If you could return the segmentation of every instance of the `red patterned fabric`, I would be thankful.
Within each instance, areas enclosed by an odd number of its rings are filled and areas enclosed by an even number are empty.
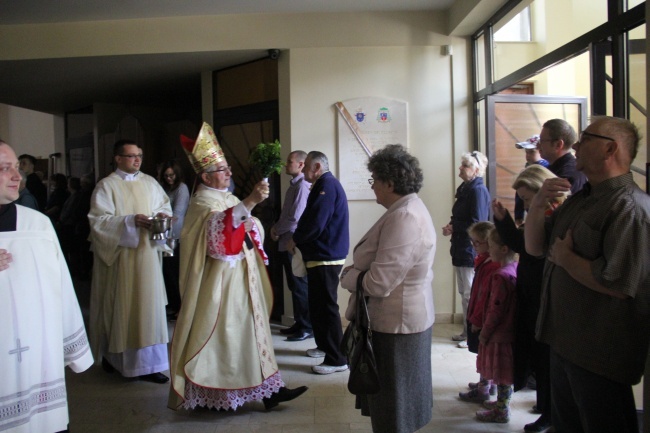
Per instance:
[[[244,240],[247,235],[244,224],[240,224],[237,228],[233,228],[233,208],[229,208],[223,212],[216,212],[212,214],[208,220],[206,232],[207,240],[208,255],[213,258],[229,262],[232,268],[235,262],[244,258],[243,248]],[[263,248],[260,235],[257,227],[254,223],[252,230],[248,233],[264,261],[268,266],[268,258]]]

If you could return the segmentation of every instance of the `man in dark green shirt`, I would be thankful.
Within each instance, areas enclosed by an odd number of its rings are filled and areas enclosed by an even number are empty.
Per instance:
[[[576,167],[586,175],[589,181],[582,190],[570,198],[546,221],[543,213],[548,200],[571,187],[567,179],[557,178],[547,180],[532,202],[525,226],[526,248],[528,253],[536,256],[547,255],[537,326],[537,339],[551,346],[552,419],[556,431],[564,433],[601,432],[637,433],[638,429],[632,385],[638,383],[642,377],[650,340],[650,198],[635,183],[629,168],[637,153],[639,135],[636,126],[624,119],[598,116],[580,135],[579,141],[573,146],[576,151]]]

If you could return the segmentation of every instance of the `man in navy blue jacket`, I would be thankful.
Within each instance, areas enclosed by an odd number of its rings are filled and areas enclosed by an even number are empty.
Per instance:
[[[349,215],[346,195],[340,183],[329,170],[329,164],[326,155],[317,151],[312,151],[307,156],[303,170],[305,180],[313,184],[306,206],[291,240],[287,246],[290,251],[296,245],[300,250],[307,269],[309,308],[317,348],[308,350],[307,355],[313,357],[324,357],[323,363],[312,367],[313,372],[319,374],[328,374],[348,370],[347,359],[340,349],[342,337],[342,328],[337,296],[339,276],[349,250]]]

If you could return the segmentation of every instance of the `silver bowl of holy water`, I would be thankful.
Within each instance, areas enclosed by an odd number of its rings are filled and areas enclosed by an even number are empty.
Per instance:
[[[164,240],[169,238],[171,234],[172,221],[172,217],[160,216],[149,217],[151,224],[150,231],[152,240]]]

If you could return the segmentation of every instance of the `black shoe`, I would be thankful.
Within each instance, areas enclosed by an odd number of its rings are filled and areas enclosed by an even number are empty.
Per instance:
[[[274,394],[270,397],[262,399],[266,410],[269,410],[275,407],[280,403],[292,400],[298,397],[308,390],[308,387],[302,386],[294,389],[289,389],[285,387],[280,388],[278,392]]]
[[[159,384],[163,384],[168,382],[169,378],[161,373],[153,373],[151,374],[143,375],[139,376],[140,381],[141,380]]]
[[[102,357],[102,367],[104,371],[108,373],[112,373],[115,372],[115,368],[107,361],[105,357]]]
[[[524,431],[529,432],[543,432],[551,427],[550,417],[546,415],[541,415],[535,422],[524,425]]]
[[[313,332],[301,331],[299,331],[295,333],[286,338],[286,341],[291,341],[289,342],[296,341],[302,341],[309,338],[313,338]]]
[[[294,334],[300,330],[297,325],[298,324],[295,324],[288,328],[286,328],[280,329],[280,333],[284,335],[289,335]]]

